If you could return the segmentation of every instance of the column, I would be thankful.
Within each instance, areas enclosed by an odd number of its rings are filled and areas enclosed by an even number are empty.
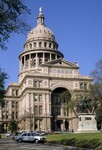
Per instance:
[[[57,120],[56,119],[54,120],[55,126],[55,131],[57,131]]]
[[[49,115],[49,94],[46,95],[47,98],[46,103],[47,115]]]
[[[27,93],[26,96],[26,110],[25,110],[28,114],[29,112],[29,93]]]
[[[46,94],[43,94],[43,114],[46,115]]]
[[[50,62],[52,60],[51,57],[52,54],[50,52]]]
[[[38,119],[38,130],[40,130],[40,123]]]
[[[31,59],[31,54],[29,54],[29,70],[31,67],[31,63],[30,65]]]
[[[49,115],[51,115],[51,93],[49,93]]]
[[[37,68],[39,64],[38,60],[39,61],[38,57],[38,53],[36,53],[36,68]]]
[[[24,70],[26,67],[26,56],[24,56]]]
[[[12,101],[10,101],[9,104],[9,119],[13,118],[12,117]]]
[[[45,62],[45,53],[43,53],[43,65]]]
[[[65,119],[63,119],[63,129],[61,130],[65,131]]]
[[[55,55],[55,59],[57,60],[57,55]]]

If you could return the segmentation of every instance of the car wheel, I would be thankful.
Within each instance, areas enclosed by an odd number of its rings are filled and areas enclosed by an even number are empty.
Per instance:
[[[18,142],[22,142],[22,139],[19,139]]]
[[[38,138],[37,140],[36,138],[35,143],[39,143]]]

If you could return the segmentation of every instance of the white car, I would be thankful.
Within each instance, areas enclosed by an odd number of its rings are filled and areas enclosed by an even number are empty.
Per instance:
[[[13,138],[17,141],[20,142],[24,141],[25,142],[36,142],[34,143],[44,142],[42,143],[46,142],[46,138],[47,137],[38,135],[35,133],[31,133],[33,132],[29,133],[26,132],[19,134]]]
[[[11,133],[6,133],[6,135],[5,133],[6,137],[10,137],[11,135]]]

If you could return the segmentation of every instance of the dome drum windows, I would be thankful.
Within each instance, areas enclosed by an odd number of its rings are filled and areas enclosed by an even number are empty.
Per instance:
[[[43,62],[43,53],[38,53],[39,63],[40,66]]]
[[[26,55],[25,58],[25,68],[26,70],[29,66],[29,55]]]
[[[43,47],[42,46],[42,42],[39,42],[39,48]]]
[[[36,54],[31,54],[30,67],[32,68],[36,66]]]
[[[32,54],[31,55],[31,59],[34,59],[36,57],[36,53]]]
[[[49,48],[51,48],[51,43],[49,43]]]
[[[47,42],[45,42],[44,45],[45,49],[47,46]]]
[[[29,46],[30,49],[32,49],[32,43],[30,43]]]
[[[55,54],[52,54],[52,60],[55,60]]]
[[[43,41],[38,42],[40,41],[36,41],[36,42],[25,45],[25,50],[29,50],[28,49],[30,50],[34,48],[47,48],[56,50],[58,47],[58,45],[54,42],[55,43],[51,42],[45,41],[47,42]]]
[[[38,47],[37,46],[37,43],[35,41],[34,43],[34,48]]]
[[[49,53],[45,53],[45,63],[49,62],[50,60],[50,54]]]

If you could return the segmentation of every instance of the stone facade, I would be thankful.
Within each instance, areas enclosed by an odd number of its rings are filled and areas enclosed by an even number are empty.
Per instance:
[[[24,45],[24,50],[19,56],[19,68],[18,83],[11,83],[8,87],[6,91],[5,100],[5,107],[0,109],[0,123],[2,128],[7,129],[8,124],[11,120],[15,119],[19,124],[19,130],[44,130],[42,131],[52,130],[56,131],[63,130],[73,130],[71,129],[77,130],[78,124],[78,120],[73,112],[67,112],[61,101],[60,93],[67,90],[71,96],[71,97],[76,94],[78,95],[88,89],[89,85],[92,81],[92,78],[88,76],[84,76],[80,75],[79,71],[79,67],[77,62],[72,63],[68,61],[64,60],[64,56],[58,49],[58,45],[56,41],[55,37],[52,31],[45,26],[44,21],[44,16],[40,10],[37,19],[37,23],[36,27],[29,32],[27,39]]]

